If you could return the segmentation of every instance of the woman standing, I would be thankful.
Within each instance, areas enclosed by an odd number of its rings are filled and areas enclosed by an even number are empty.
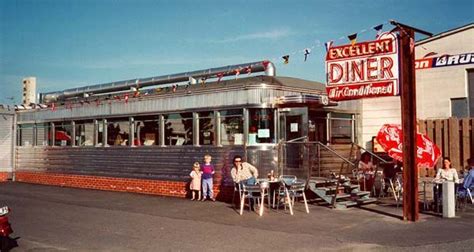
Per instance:
[[[436,210],[439,211],[439,207],[440,199],[442,199],[442,182],[447,181],[451,181],[455,183],[455,185],[459,183],[459,179],[458,174],[456,169],[452,168],[451,163],[451,159],[450,161],[449,157],[444,157],[443,160],[443,165],[442,169],[439,169],[436,175],[435,180],[435,184],[434,188],[435,194],[435,202]],[[456,191],[456,185],[455,187],[455,193]]]
[[[438,170],[436,177],[436,180],[443,181],[452,181],[456,183],[459,183],[459,179],[458,174],[456,169],[452,168],[451,164],[451,160],[447,157],[444,157],[443,160],[443,168]]]

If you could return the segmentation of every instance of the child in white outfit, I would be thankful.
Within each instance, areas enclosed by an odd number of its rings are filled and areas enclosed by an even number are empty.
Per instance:
[[[199,162],[195,162],[193,165],[193,169],[190,174],[190,176],[192,179],[190,185],[190,189],[192,192],[192,199],[190,200],[195,200],[195,196],[196,192],[198,193],[198,197],[197,199],[198,201],[201,200],[201,179],[202,173],[200,170],[200,166]]]

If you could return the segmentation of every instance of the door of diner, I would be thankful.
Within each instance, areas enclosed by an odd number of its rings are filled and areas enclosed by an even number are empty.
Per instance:
[[[280,139],[287,143],[285,145],[284,155],[285,155],[284,161],[285,173],[289,174],[296,175],[304,174],[303,163],[303,152],[304,146],[301,142],[305,141],[308,133],[307,125],[307,110],[304,108],[293,108],[289,109],[284,109],[280,115],[280,129],[281,137]],[[289,140],[292,143],[288,143]]]
[[[305,109],[297,108],[290,109],[283,109],[280,113],[280,139],[284,141],[289,141],[297,139],[305,140],[302,138],[308,135],[307,111]]]

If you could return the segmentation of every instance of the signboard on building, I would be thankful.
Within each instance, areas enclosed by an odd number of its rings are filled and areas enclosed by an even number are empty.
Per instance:
[[[378,40],[332,47],[328,51],[326,56],[327,90],[329,99],[337,101],[388,96],[395,96],[399,94],[399,55],[398,40],[396,35],[392,33],[385,33],[380,36]]]
[[[474,64],[474,53],[462,53],[464,54],[450,55],[442,55],[438,57],[432,57],[419,59],[415,60],[415,68],[416,70],[442,67],[453,66],[468,64]]]

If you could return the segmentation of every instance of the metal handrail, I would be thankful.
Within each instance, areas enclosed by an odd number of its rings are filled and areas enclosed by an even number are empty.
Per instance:
[[[308,138],[307,136],[304,136],[297,138],[286,141],[283,142],[289,143],[298,142],[296,141],[302,140]],[[302,143],[306,143],[308,142],[304,142]]]
[[[294,139],[287,141],[282,141],[278,144],[282,144],[280,146],[287,143],[294,144],[316,144],[320,148],[321,147],[327,150],[334,155],[338,157],[343,161],[347,163],[353,167],[356,167],[356,164],[352,162],[346,158],[342,156],[334,150],[319,141],[304,141],[298,142],[298,140],[305,139],[308,137],[301,137],[299,138]],[[342,165],[341,168],[339,172],[339,176],[335,178],[337,179],[335,193],[332,202],[332,207],[334,208],[336,202],[338,191],[338,189],[340,185],[340,181],[341,175],[343,169]],[[318,155],[320,151],[320,150],[321,149],[318,149]],[[308,181],[309,179],[310,175],[309,177],[308,175]]]
[[[380,157],[374,153],[357,144],[355,143],[351,143],[354,145],[358,147],[358,148],[363,150],[368,153],[372,156],[376,158],[386,164],[391,163],[389,162],[388,162],[384,159]]]
[[[338,153],[332,149],[330,148],[318,141],[317,143],[324,148],[329,151],[333,154],[334,154],[347,163],[355,167],[357,165],[346,158],[342,156]]]

